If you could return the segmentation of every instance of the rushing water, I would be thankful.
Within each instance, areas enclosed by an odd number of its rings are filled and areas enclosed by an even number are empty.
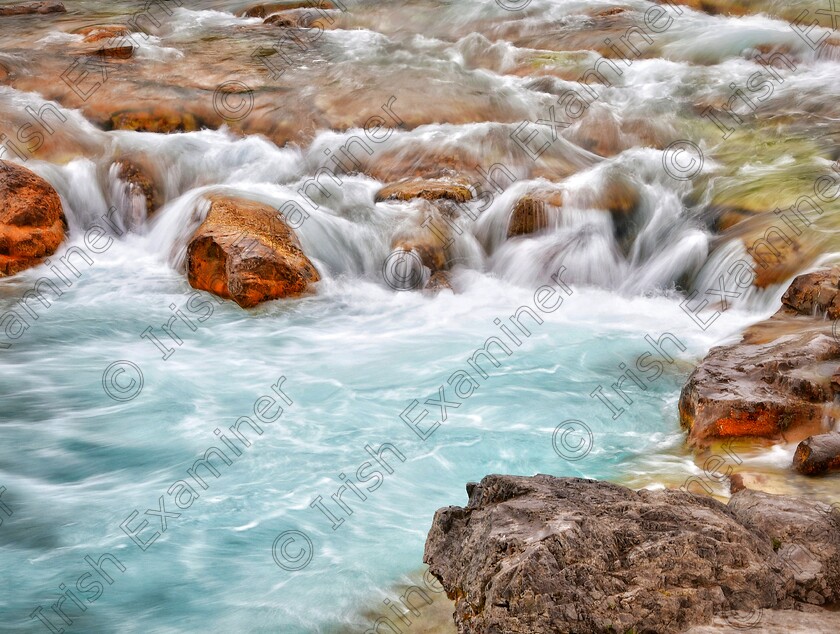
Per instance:
[[[76,246],[91,256],[48,308],[40,307],[26,330],[6,328],[0,367],[0,486],[12,516],[0,515],[0,632],[47,631],[29,615],[39,604],[59,624],[49,606],[91,568],[83,558],[113,554],[124,565],[84,612],[66,599],[67,632],[324,632],[368,629],[366,609],[396,595],[395,586],[421,570],[424,539],[436,508],[465,502],[464,485],[489,473],[548,474],[610,479],[640,486],[676,486],[699,470],[682,446],[675,401],[692,364],[712,346],[776,310],[784,284],[748,292],[705,331],[681,308],[687,288],[704,289],[745,252],[740,242],[716,240],[703,215],[713,192],[733,186],[724,150],[709,155],[702,194],[664,171],[662,145],[698,133],[707,148],[721,142],[687,114],[693,104],[727,95],[729,82],[742,85],[757,66],[745,52],[762,44],[783,45],[801,64],[761,111],[791,117],[805,109],[836,109],[835,62],[808,49],[779,18],[710,16],[686,10],[593,106],[593,121],[604,130],[630,120],[645,121],[664,142],[658,150],[630,135],[627,150],[605,160],[583,147],[580,126],[561,136],[536,164],[509,138],[518,121],[542,119],[567,80],[557,77],[564,63],[582,72],[595,56],[550,53],[550,36],[592,49],[608,35],[586,23],[612,3],[535,1],[518,14],[490,2],[349,3],[332,29],[283,76],[282,110],[254,109],[257,117],[303,116],[307,104],[318,103],[319,115],[282,134],[295,143],[278,148],[278,138],[220,129],[168,135],[102,130],[71,106],[60,109],[67,120],[42,152],[25,163],[58,189],[68,218],[69,237],[51,265]],[[306,206],[299,189],[325,162],[324,150],[343,146],[390,97],[402,122],[365,162],[366,173],[342,174],[296,231],[322,277],[314,294],[245,310],[189,288],[183,270],[187,240],[207,211],[207,194],[245,196],[279,207],[291,201]],[[503,162],[517,178],[472,221],[462,216],[452,251],[454,293],[394,292],[382,277],[394,235],[415,230],[426,209],[420,203],[374,202],[376,192],[399,165],[409,176],[444,158],[469,168]],[[270,40],[259,21],[233,16],[242,3],[206,2],[178,9],[136,56],[137,75],[112,79],[115,101],[123,87],[168,94],[174,88],[148,83],[168,73],[183,79],[183,99],[232,77],[276,97],[249,52]],[[48,53],[76,43],[70,27],[121,20],[129,4],[67,3],[71,13],[34,24],[17,18],[0,37],[0,62],[17,69],[18,85],[0,87],[0,112],[11,127],[55,92],[46,80],[20,72],[27,46],[40,69],[61,70]],[[293,402],[258,435],[245,429],[250,443],[229,466],[222,463],[188,508],[178,508],[169,490],[209,447],[226,448],[213,432],[254,414],[255,402],[278,391]],[[561,190],[564,203],[545,233],[507,241],[509,209],[520,196],[538,187]],[[123,192],[110,165],[122,156],[140,157],[153,166],[166,203],[151,219]],[[609,180],[623,178],[639,197],[634,219],[621,237],[611,216],[592,203]],[[116,401],[103,390],[103,372],[116,361],[129,361],[142,372],[143,388],[132,400]],[[18,301],[44,275],[60,283],[47,263],[0,283],[0,315],[22,310]],[[510,346],[480,377],[468,360],[495,335]],[[785,465],[793,449],[787,446],[749,459],[758,470]],[[540,318],[510,337],[511,317],[524,305]],[[475,374],[474,392],[457,395],[450,378],[461,369]],[[358,470],[384,442],[401,452],[384,454],[389,465]],[[556,311],[539,311],[534,291],[552,284]],[[84,235],[95,223],[107,228],[108,238],[92,253]],[[190,322],[176,321],[177,345],[160,330],[178,310]],[[148,520],[139,540],[159,538],[142,551],[125,534]],[[427,409],[425,441],[405,423]],[[748,159],[758,161],[752,138],[734,140]],[[167,356],[142,334],[150,327],[171,351]],[[673,337],[663,356],[650,345],[666,332]],[[365,480],[341,496],[345,509],[331,498],[344,483]],[[301,570],[297,568],[296,556],[311,544],[311,562]],[[623,374],[627,403],[609,389]],[[652,5],[635,0],[620,5],[638,13]],[[616,410],[590,396],[600,386]],[[310,506],[320,497],[334,518]],[[436,404],[441,388],[449,404],[445,412]],[[194,61],[215,54],[218,65]],[[156,515],[162,497],[169,517]],[[826,161],[818,155],[803,170]]]

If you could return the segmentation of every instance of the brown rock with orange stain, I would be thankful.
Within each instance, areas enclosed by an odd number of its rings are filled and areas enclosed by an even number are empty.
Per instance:
[[[277,210],[261,203],[242,199],[214,198],[206,219],[191,238],[187,252],[187,268],[189,283],[195,288],[208,291],[226,299],[232,299],[243,308],[252,307],[264,301],[295,296],[305,293],[320,277],[317,270],[304,253],[295,233],[280,217]]]
[[[57,193],[49,183],[29,170],[16,164],[0,161],[0,276],[11,275],[36,265],[44,258],[54,253],[64,239],[65,231],[65,219],[60,199]]]
[[[827,276],[813,275],[798,277],[786,295],[786,305],[772,317],[747,329],[740,343],[713,348],[692,374],[682,391],[679,406],[681,423],[689,432],[689,443],[703,446],[715,438],[758,437],[789,441],[801,440],[810,435],[825,432],[832,423],[840,418],[840,407],[835,402],[836,386],[832,383],[840,365],[840,345],[832,331],[832,324],[819,316],[813,318],[807,308],[829,298],[830,293],[820,294],[821,282],[836,282],[838,274],[836,270]]]
[[[417,198],[428,200],[451,200],[457,202],[466,202],[472,198],[472,193],[466,181],[461,179],[426,179],[414,178],[405,180],[386,186],[376,194],[376,201],[393,200],[400,200],[405,201]]]
[[[828,433],[810,437],[800,443],[797,448],[793,458],[793,467],[796,471],[805,475],[821,475],[831,471],[840,470],[840,432]]]

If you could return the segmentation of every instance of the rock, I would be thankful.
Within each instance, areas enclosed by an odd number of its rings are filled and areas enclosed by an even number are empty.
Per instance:
[[[834,432],[810,437],[800,443],[797,448],[793,458],[793,466],[796,471],[805,475],[820,475],[833,470],[840,470],[840,432]]]
[[[835,267],[829,270],[823,270],[798,276],[793,281],[782,297],[783,305],[803,315],[824,315],[833,320],[840,318],[840,267]]]
[[[449,273],[446,271],[437,271],[430,276],[430,278],[424,287],[424,291],[430,294],[436,294],[444,290],[455,292],[451,284],[451,279]]]
[[[115,177],[125,184],[127,194],[129,198],[136,197],[142,198],[142,204],[145,209],[145,218],[150,216],[162,205],[162,195],[155,183],[145,168],[141,167],[138,163],[127,159],[121,159],[115,162]]]
[[[405,180],[386,186],[376,194],[376,201],[393,200],[400,200],[405,201],[417,198],[433,201],[445,199],[457,202],[466,202],[472,198],[472,193],[466,181],[451,179],[426,179],[414,178]]]
[[[423,266],[429,268],[433,273],[448,269],[446,251],[445,247],[430,231],[425,234],[410,238],[396,239],[391,246],[392,250],[400,250],[416,254]]]
[[[40,2],[35,2],[23,5],[17,5],[0,7],[0,16],[7,16],[33,14],[66,13],[66,9],[62,2],[51,0],[47,0]]]
[[[190,113],[162,107],[146,111],[123,111],[111,115],[109,129],[159,133],[164,134],[176,132],[191,132],[199,130],[201,125],[198,119]]]
[[[840,629],[840,612],[811,607],[807,610],[781,610],[737,611],[715,619],[711,625],[691,627],[685,634],[742,634],[752,632],[756,634],[836,634]]]
[[[336,6],[331,2],[324,0],[308,0],[304,1],[296,1],[273,3],[268,3],[251,6],[241,13],[241,17],[261,18],[265,18],[272,14],[281,12],[287,10],[303,8],[322,9],[336,9]]]
[[[840,510],[821,503],[745,489],[733,495],[727,505],[737,520],[745,527],[768,536],[779,559],[794,575],[795,586],[788,594],[797,601],[817,605],[828,605],[840,601]]]
[[[424,559],[456,604],[455,621],[460,634],[477,633],[532,634],[626,632],[678,632],[694,625],[711,623],[714,616],[738,610],[785,607],[792,603],[793,574],[775,554],[770,536],[741,523],[726,506],[710,498],[679,491],[635,491],[606,482],[540,475],[533,477],[489,475],[471,491],[467,508],[449,507],[437,511],[427,539]]]
[[[105,47],[92,51],[86,52],[85,56],[97,56],[109,59],[117,59],[121,60],[130,59],[133,55],[134,51],[134,47],[129,45],[130,46]]]
[[[831,378],[840,363],[840,344],[832,335],[830,323],[797,315],[783,309],[770,319],[748,328],[739,343],[713,348],[692,374],[681,392],[679,410],[681,423],[689,432],[689,444],[706,445],[713,439],[748,436],[794,441],[825,431],[825,422],[837,417]]]
[[[36,265],[44,258],[54,253],[65,238],[65,219],[61,201],[57,193],[49,183],[31,171],[14,163],[0,161],[0,276],[11,275]]]
[[[507,238],[535,233],[544,229],[548,226],[548,218],[544,201],[529,195],[526,195],[519,199],[514,206],[512,211],[507,233]]]
[[[321,278],[314,266],[304,253],[295,234],[281,218],[277,210],[267,205],[243,199],[214,198],[205,220],[189,241],[187,253],[188,282],[195,288],[208,291],[227,299],[232,299],[243,308],[252,307],[264,301],[300,295]]]
[[[131,33],[130,29],[123,25],[95,25],[74,30],[73,33],[84,36],[83,41],[87,43],[94,43],[106,39],[110,39],[123,36],[127,36]]]

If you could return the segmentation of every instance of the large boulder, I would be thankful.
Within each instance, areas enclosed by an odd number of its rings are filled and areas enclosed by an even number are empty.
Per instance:
[[[609,483],[541,475],[530,477],[489,475],[479,484],[468,486],[469,502],[465,508],[449,507],[437,511],[426,544],[424,559],[456,604],[455,621],[460,634],[523,634],[627,632],[678,632],[696,624],[711,623],[714,616],[734,611],[793,606],[794,574],[776,554],[773,539],[759,529],[743,525],[726,506],[710,498],[679,491],[635,491]]]
[[[840,408],[834,401],[840,385],[835,377],[840,367],[840,344],[824,314],[832,315],[836,308],[840,271],[834,270],[798,276],[784,295],[782,309],[769,319],[748,328],[739,343],[713,348],[691,375],[681,393],[679,408],[681,424],[689,431],[689,444],[704,445],[717,438],[757,437],[796,442],[812,435],[827,432],[840,416]]]
[[[312,283],[320,279],[318,271],[304,253],[294,232],[283,220],[277,210],[267,205],[243,199],[215,198],[205,219],[190,240],[187,252],[187,267],[189,283],[195,288],[208,291],[227,299],[231,299],[244,308],[251,307],[265,301],[299,295],[307,291]]]
[[[707,631],[699,627],[721,622],[732,625],[708,631],[729,631],[766,623],[785,623],[790,609],[814,611],[838,601],[840,590],[840,511],[826,505],[748,490],[735,494],[727,506],[704,496],[674,490],[634,491],[611,483],[539,475],[532,477],[489,475],[479,484],[468,485],[469,504],[464,508],[450,507],[437,511],[426,543],[425,560],[455,604],[455,621],[460,634],[655,632]],[[811,632],[796,627],[790,632]]]
[[[13,163],[0,161],[0,276],[11,275],[38,264],[46,257],[54,253],[65,238],[65,219],[60,198],[52,186],[45,180],[28,169]]]

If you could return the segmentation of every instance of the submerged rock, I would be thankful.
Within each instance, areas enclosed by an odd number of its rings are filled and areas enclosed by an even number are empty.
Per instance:
[[[187,252],[187,271],[190,285],[198,289],[208,291],[227,299],[232,299],[243,308],[252,307],[265,301],[299,295],[307,291],[312,283],[319,281],[320,277],[312,262],[306,257],[294,232],[280,217],[277,210],[264,204],[242,199],[216,198],[212,202],[206,219],[191,238]]]
[[[128,198],[138,197],[142,199],[142,205],[145,210],[145,218],[150,216],[162,205],[162,194],[148,171],[137,162],[127,159],[118,159],[114,165],[116,178],[124,183]]]
[[[797,448],[793,460],[793,466],[796,471],[805,475],[820,475],[832,471],[840,470],[840,432],[834,432],[810,437],[800,443]]]
[[[66,9],[62,2],[51,0],[46,0],[39,2],[34,2],[26,4],[0,7],[0,16],[6,16],[35,14],[66,13]]]
[[[376,201],[393,200],[399,200],[406,201],[417,198],[428,200],[451,200],[457,202],[466,202],[472,198],[472,193],[466,181],[447,179],[428,179],[414,178],[405,180],[386,186],[376,194]]]
[[[36,265],[44,258],[54,253],[65,238],[65,219],[61,201],[56,191],[47,181],[24,167],[0,160],[0,276],[11,275]]]
[[[508,238],[535,233],[544,229],[548,226],[548,216],[546,210],[546,205],[544,201],[531,195],[526,195],[519,199],[514,206],[512,211],[507,233]]]
[[[738,611],[759,611],[766,608],[794,608],[800,600],[818,605],[834,600],[840,585],[838,546],[840,542],[840,513],[826,506],[746,490],[734,495],[728,507],[710,498],[680,491],[635,491],[606,482],[540,475],[533,477],[491,475],[469,488],[468,506],[438,509],[427,539],[424,559],[456,604],[455,621],[460,634],[496,632],[513,634],[629,632],[677,632]],[[799,548],[804,547],[812,561],[804,561]]]
[[[165,107],[161,107],[146,111],[122,111],[111,115],[109,129],[159,133],[166,134],[176,132],[192,132],[201,129],[201,123],[197,117],[191,113]]]
[[[438,293],[444,290],[448,290],[454,292],[451,282],[450,274],[446,271],[437,271],[431,275],[423,290],[427,293],[433,295]]]
[[[679,405],[681,424],[688,429],[690,444],[705,444],[716,438],[751,436],[790,441],[801,440],[810,435],[827,431],[840,414],[834,398],[837,388],[831,383],[840,366],[840,344],[832,331],[832,324],[813,314],[833,309],[840,271],[836,270],[797,277],[785,294],[783,308],[771,318],[747,329],[739,343],[713,348],[691,375],[681,394]]]
[[[83,41],[87,43],[93,43],[108,39],[129,35],[131,32],[129,28],[123,25],[94,25],[74,30],[73,33],[84,36]]]
[[[242,17],[261,18],[265,18],[273,14],[287,10],[304,8],[319,9],[336,9],[335,5],[327,0],[294,0],[287,2],[265,3],[251,6],[241,13]]]

